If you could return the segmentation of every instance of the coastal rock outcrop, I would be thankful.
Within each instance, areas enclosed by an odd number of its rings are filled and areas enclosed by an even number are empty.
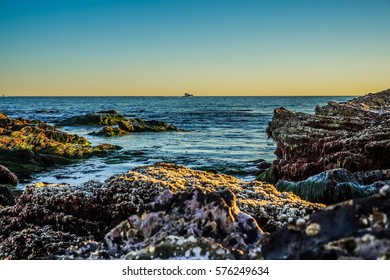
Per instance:
[[[250,182],[241,181],[231,176],[192,170],[188,168],[171,164],[158,163],[151,166],[139,167],[132,171],[111,177],[105,183],[89,182],[81,186],[39,184],[28,187],[13,207],[5,207],[0,213],[0,259],[84,258],[151,258],[155,256],[162,258],[174,258],[175,254],[184,258],[262,258],[256,245],[266,232],[272,232],[285,225],[320,209],[325,205],[306,202],[291,193],[279,193],[274,186],[254,181]]]
[[[365,198],[361,198],[347,201],[329,207],[297,221],[284,227],[270,235],[266,240],[263,240],[262,251],[264,258],[269,259],[390,259],[390,187],[387,185],[380,190],[379,194]]]
[[[365,96],[353,99],[347,102],[330,102],[325,106],[316,108],[314,115],[294,112],[284,108],[275,109],[273,118],[267,129],[268,136],[275,140],[277,144],[275,152],[277,157],[270,169],[259,176],[259,180],[276,184],[281,179],[289,181],[300,181],[324,171],[338,168],[342,168],[352,172],[390,169],[390,89],[374,94],[369,94]]]
[[[71,117],[62,121],[58,122],[58,125],[65,126],[106,126],[97,132],[92,132],[91,135],[96,135],[109,137],[112,136],[119,136],[128,135],[134,132],[151,132],[174,131],[181,131],[177,127],[172,124],[168,124],[164,122],[156,120],[143,120],[139,118],[126,119],[124,116],[113,110],[106,111],[102,111],[95,113],[91,113],[84,115]],[[117,125],[114,128],[113,125]]]
[[[64,126],[96,126],[111,125],[115,125],[122,121],[126,120],[124,116],[113,110],[108,110],[110,111],[101,111],[97,113],[89,113],[85,115],[76,116],[68,118],[64,120],[58,122],[57,125]]]
[[[0,114],[0,164],[5,166],[21,178],[28,177],[32,172],[41,171],[46,167],[56,164],[63,164],[71,162],[75,159],[106,155],[108,151],[119,149],[118,146],[107,144],[92,146],[86,139],[75,134],[71,134],[61,131],[55,127],[40,121],[34,121],[23,119],[13,119],[9,118],[3,114]]]
[[[119,136],[128,135],[134,132],[151,132],[174,131],[182,131],[172,124],[168,124],[164,122],[155,120],[146,121],[139,118],[135,118],[133,119],[128,119],[125,121],[120,121],[117,127],[107,126],[103,128],[97,132],[92,132],[91,135],[97,135],[109,137],[112,136]]]

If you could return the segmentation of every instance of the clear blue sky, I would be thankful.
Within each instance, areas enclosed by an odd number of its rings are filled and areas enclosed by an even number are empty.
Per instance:
[[[198,95],[355,95],[390,88],[390,0],[292,1],[250,0],[165,0],[130,0],[126,1],[80,0],[35,1],[0,0],[0,91],[12,95],[180,95],[184,92],[192,92]]]

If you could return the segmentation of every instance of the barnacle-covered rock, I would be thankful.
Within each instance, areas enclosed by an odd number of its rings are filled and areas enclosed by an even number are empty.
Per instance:
[[[139,213],[131,216],[108,233],[105,238],[108,250],[124,256],[130,259],[138,259],[142,258],[153,259],[191,258],[224,259],[231,255],[239,258],[258,242],[263,233],[252,217],[240,211],[236,204],[235,195],[229,190],[205,193],[198,189],[191,192],[180,192],[175,194],[168,190],[163,193],[153,202],[147,205]],[[217,250],[221,250],[218,255]]]
[[[34,258],[133,258],[131,252],[136,251],[145,258],[151,258],[152,254],[144,255],[154,247],[162,248],[169,245],[162,237],[165,232],[172,236],[171,252],[186,257],[187,251],[176,250],[175,240],[186,240],[189,247],[192,236],[205,246],[202,250],[213,248],[230,256],[245,258],[246,254],[252,258],[259,258],[258,248],[253,245],[259,240],[262,231],[271,232],[288,223],[322,208],[321,204],[308,203],[289,193],[279,193],[274,186],[257,182],[245,182],[231,176],[192,170],[188,168],[171,164],[158,163],[151,166],[140,167],[132,171],[111,177],[104,183],[91,182],[78,186],[36,184],[28,187],[13,207],[7,207],[0,212],[0,238],[3,242],[0,248],[0,258],[24,259],[30,256]],[[12,246],[15,234],[31,228],[39,228],[47,226],[54,233],[62,232],[77,238],[67,240],[72,246],[65,250],[60,246],[57,251],[50,244],[50,237],[40,242],[42,248],[53,248],[53,250],[36,249],[34,240],[30,240],[22,254]],[[108,236],[114,236],[114,232],[121,232],[129,237],[120,240]],[[218,258],[221,254],[209,251],[208,258]],[[130,241],[131,233],[138,235]],[[190,256],[196,257],[197,248]],[[127,245],[132,246],[133,250],[128,250]],[[103,245],[105,235],[107,245]],[[30,255],[28,249],[35,254]],[[201,253],[202,258],[207,254]],[[92,247],[98,251],[93,252]]]
[[[360,198],[343,202],[329,207],[281,228],[262,241],[262,252],[265,259],[390,259],[390,186],[385,186],[381,189],[379,194],[365,198]]]
[[[111,228],[136,211],[143,201],[138,195],[130,190],[128,185],[112,183],[104,186],[97,182],[90,181],[80,186],[58,185],[41,183],[27,187],[25,191],[14,206],[3,209],[0,213],[0,240],[2,240],[0,247],[0,260],[5,258],[12,259],[41,258],[48,257],[74,244],[78,244],[82,241],[89,240],[101,240],[107,232]],[[39,232],[41,228],[49,229],[55,236],[63,234],[69,237],[65,246],[58,247],[51,245],[50,233],[38,242],[33,237],[23,239],[25,249],[21,251],[12,245],[32,229]]]

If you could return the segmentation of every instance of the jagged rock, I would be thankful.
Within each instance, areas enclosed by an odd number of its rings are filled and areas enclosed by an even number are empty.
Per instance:
[[[390,89],[376,94],[371,94],[340,103],[330,102],[327,106],[317,107],[314,115],[293,112],[284,108],[275,109],[273,118],[268,127],[267,132],[269,136],[277,142],[276,154],[278,159],[273,162],[272,173],[264,177],[294,181],[302,180],[326,170],[337,168],[345,168],[351,172],[390,169],[390,114],[389,110],[390,100]]]
[[[271,234],[267,239],[262,241],[262,252],[265,259],[390,259],[390,228],[389,224],[390,212],[390,187],[386,186],[381,189],[379,194],[365,198],[361,198],[347,201],[327,208],[321,211],[315,213],[304,219],[300,219],[293,223],[285,226],[279,230]]]
[[[284,108],[275,109],[273,118],[267,129],[268,136],[275,140],[277,144],[275,152],[278,158],[273,162],[272,166],[258,177],[259,180],[275,184],[281,179],[289,181],[300,181],[324,171],[339,168],[343,168],[351,172],[390,169],[390,117],[389,107],[390,103],[390,89],[374,94],[369,94],[365,96],[353,99],[347,102],[329,102],[327,106],[317,107],[314,115],[293,112]]]
[[[29,176],[33,172],[40,171],[44,168],[56,164],[63,164],[72,162],[72,159],[85,158],[93,156],[99,156],[106,155],[108,151],[118,149],[118,146],[107,144],[92,146],[86,139],[75,134],[70,134],[60,131],[55,127],[39,121],[33,121],[22,119],[10,119],[1,113],[0,120],[0,164],[4,165],[19,176],[24,178]]]
[[[277,190],[291,192],[303,199],[309,201],[322,203],[330,205],[346,200],[354,198],[370,196],[376,193],[385,185],[390,184],[390,170],[380,170],[369,172],[358,172],[354,174],[344,169],[333,169],[310,177],[305,180],[296,182],[281,180],[280,179],[276,185]]]
[[[142,228],[134,228],[138,235],[151,244],[140,244],[133,238],[131,242],[144,258],[148,258],[145,250],[150,250],[148,246],[153,244],[162,250],[170,241],[156,238],[156,243],[152,243],[159,228],[153,228],[148,235],[147,222],[153,222],[157,214],[168,220],[166,232],[172,233],[171,252],[184,253],[176,247],[182,240],[188,246],[197,245],[191,241],[191,229],[186,227],[195,225],[192,220],[199,214],[206,215],[208,210],[212,215],[205,218],[206,224],[197,225],[203,233],[194,228],[194,238],[203,244],[203,249],[214,248],[217,252],[210,252],[210,257],[217,258],[220,252],[224,251],[236,257],[245,256],[239,252],[244,243],[250,245],[260,238],[256,234],[252,234],[256,229],[255,223],[264,231],[271,232],[320,208],[324,205],[308,203],[291,194],[278,192],[274,186],[254,181],[250,182],[241,181],[231,176],[192,170],[188,168],[171,164],[158,163],[151,166],[141,167],[127,173],[111,177],[103,184],[90,182],[78,187],[40,184],[29,186],[13,207],[7,207],[0,212],[0,259],[53,258],[115,258],[125,257],[133,258],[129,250],[125,256],[123,246],[130,238],[120,241],[116,252],[113,245],[105,247],[103,243],[104,236],[117,225],[121,223],[118,229],[127,224],[127,218],[135,219],[139,216]],[[35,232],[41,232],[44,226],[48,235],[43,239],[34,240],[37,235],[26,235],[31,229]],[[28,241],[24,250],[19,250],[14,246],[16,239],[24,242]],[[229,245],[227,232],[236,233],[237,240]],[[216,228],[220,230],[207,237],[207,227],[214,228],[213,219],[216,223]],[[253,247],[249,252],[251,258],[259,258],[258,248]],[[62,235],[66,237],[66,242],[60,246],[56,245]],[[242,217],[251,222],[245,225],[239,222]],[[52,245],[49,236],[52,232],[56,244]],[[158,227],[160,221],[155,221],[154,225]],[[186,232],[177,230],[181,226]],[[227,222],[219,224],[218,219]],[[232,216],[227,216],[226,211],[230,212]],[[181,217],[185,221],[181,225]],[[196,254],[197,249],[190,254]]]
[[[168,190],[163,193],[153,202],[147,205],[137,214],[133,215],[110,231],[105,238],[107,250],[127,259],[161,259],[184,258],[207,259],[226,259],[230,254],[230,258],[239,258],[250,250],[259,241],[263,234],[254,219],[248,215],[241,212],[237,206],[235,195],[229,190],[205,193],[199,189],[189,192],[180,192],[175,194]]]

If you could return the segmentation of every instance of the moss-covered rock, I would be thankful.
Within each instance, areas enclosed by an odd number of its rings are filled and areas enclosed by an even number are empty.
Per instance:
[[[118,127],[114,127],[108,126],[103,128],[97,132],[92,132],[91,135],[106,136],[106,137],[117,136],[121,136],[128,135],[134,132],[152,132],[175,131],[182,131],[172,124],[168,124],[164,122],[155,120],[147,121],[137,118],[135,119],[130,119],[125,121],[121,121],[118,123]]]
[[[303,199],[308,201],[329,204],[337,203],[349,199],[369,196],[378,192],[380,188],[390,183],[390,170],[382,170],[374,171],[369,175],[372,176],[368,179],[366,174],[358,173],[357,176],[345,169],[334,169],[332,170],[323,172],[317,175],[312,176],[305,180],[296,182],[281,180],[276,184],[276,188],[280,191],[291,192],[295,194]]]
[[[91,113],[84,115],[71,117],[67,119],[58,122],[57,124],[61,126],[96,126],[111,125],[115,125],[122,121],[126,120],[124,116],[110,111],[105,111],[107,112],[95,113]]]
[[[2,114],[0,120],[0,164],[6,166],[18,176],[26,177],[33,172],[40,171],[46,167],[58,164],[65,164],[71,162],[75,159],[87,158],[93,156],[101,156],[106,155],[108,151],[119,149],[117,146],[106,144],[96,146],[92,146],[86,139],[75,134],[69,134],[61,131],[55,127],[39,121],[33,121],[22,119],[11,119]]]

